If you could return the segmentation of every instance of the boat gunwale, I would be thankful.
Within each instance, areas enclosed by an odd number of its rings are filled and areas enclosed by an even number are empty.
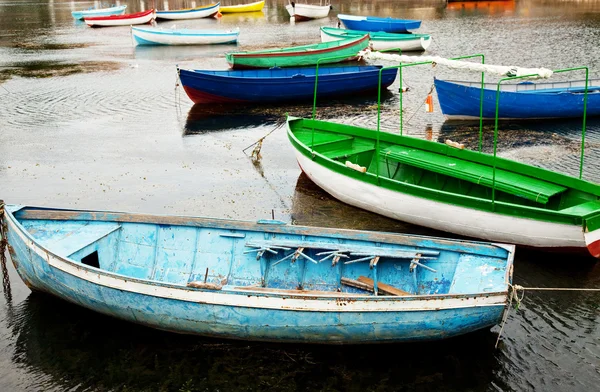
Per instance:
[[[96,275],[99,280],[101,275],[109,278],[138,284],[188,292],[198,292],[198,295],[204,294],[221,295],[230,295],[246,297],[252,296],[282,299],[299,299],[313,301],[322,301],[383,302],[402,302],[463,299],[464,300],[495,297],[504,297],[502,303],[478,305],[481,306],[506,306],[508,292],[512,277],[514,261],[514,245],[505,245],[499,246],[507,251],[507,257],[503,259],[506,271],[503,284],[507,286],[505,290],[501,291],[453,294],[440,294],[393,296],[382,296],[358,294],[356,296],[350,295],[339,295],[333,290],[330,295],[317,295],[300,291],[296,294],[289,293],[289,290],[274,289],[270,292],[252,291],[252,286],[241,286],[237,291],[235,286],[225,286],[220,290],[215,290],[191,287],[158,281],[137,278],[124,275],[79,263],[67,257],[58,255],[40,244],[25,228],[11,210],[5,210],[9,224],[13,227],[20,238],[29,240],[32,244],[25,244],[34,252],[47,262],[49,266],[89,283],[113,289],[117,288],[101,282],[95,282],[72,273],[51,264],[49,257],[51,256],[66,265]],[[347,309],[341,308],[331,312],[369,312],[426,311],[433,311],[473,307],[475,306],[460,306],[456,307],[429,309],[362,309]],[[161,298],[174,299],[194,303],[210,303],[205,301],[173,298],[169,296],[142,293],[126,287],[120,290]],[[303,311],[314,312],[315,310],[308,308],[289,308],[283,307],[279,310]],[[264,305],[257,304],[252,306],[240,306],[252,308],[265,308]],[[497,246],[500,244],[487,244]]]
[[[156,10],[157,14],[159,14],[159,13],[163,15],[170,14],[179,14],[190,13],[200,11],[206,11],[212,8],[219,7],[220,7],[220,2],[216,2],[218,3],[213,3],[206,6],[200,6],[195,8],[191,8],[175,10]]]
[[[235,61],[236,58],[244,58],[285,57],[307,56],[308,55],[312,56],[339,50],[345,50],[369,40],[369,36],[367,33],[364,37],[348,39],[350,42],[335,46],[329,46],[322,49],[314,50],[305,50],[299,49],[298,51],[280,52],[275,52],[276,50],[287,49],[289,48],[279,48],[273,49],[273,52],[258,51],[250,52],[236,52],[228,53],[225,55]],[[297,48],[304,48],[326,44],[331,44],[331,42],[327,42],[325,43],[321,43],[306,45]],[[339,41],[331,41],[334,43]],[[349,57],[353,57],[351,54]]]
[[[137,12],[137,13],[128,14],[114,15],[100,16],[96,16],[84,17],[84,21],[103,21],[122,20],[133,19],[138,18],[149,15],[155,12],[154,8],[149,10]]]
[[[226,73],[231,73],[243,71],[244,70],[192,70],[179,68],[179,70],[191,75],[199,75],[198,78],[212,79],[216,81],[226,79],[226,82],[231,83],[237,82],[242,83],[263,83],[267,81],[277,80],[279,82],[295,82],[294,75],[286,76],[261,76],[251,77],[228,75]],[[383,66],[356,66],[355,68],[374,68],[354,71],[331,73],[321,72],[325,69],[340,69],[345,67],[320,67],[319,72],[319,79],[323,78],[328,79],[328,77],[337,77],[351,75],[370,77],[374,74],[379,75],[379,72]],[[387,69],[381,72],[382,76],[382,87],[386,87],[386,82],[387,78],[391,78],[393,73],[394,81],[398,72],[394,69]],[[303,74],[305,79],[296,80],[300,83],[306,83],[307,79],[315,79],[317,75],[309,75]],[[280,70],[288,71],[298,69],[307,69],[300,67],[287,67]],[[257,71],[273,71],[267,68],[263,69],[247,70],[252,72]],[[211,74],[205,72],[219,72],[219,74]]]
[[[585,91],[585,85],[586,79],[582,80],[575,80],[551,82],[531,83],[500,83],[500,92],[504,94],[528,94],[555,95],[559,93],[577,93]],[[459,87],[473,89],[481,90],[481,81],[475,81],[453,80],[434,78],[434,82],[439,82],[448,84]],[[589,90],[600,90],[600,78],[588,79],[588,93],[593,93]],[[487,82],[483,84],[485,91],[497,93],[498,83],[491,82]],[[545,85],[558,85],[562,84],[566,85],[571,83],[581,83],[583,86],[569,87],[564,87],[544,88]],[[541,88],[517,90],[520,85],[525,86],[529,86],[533,85],[543,87]],[[594,86],[593,82],[599,83]],[[513,91],[508,89],[514,88]]]
[[[348,36],[361,36],[365,34],[369,34],[370,40],[373,41],[387,41],[415,41],[419,39],[423,39],[426,41],[431,39],[431,34],[416,34],[412,33],[404,34],[381,32],[372,32],[357,30],[336,28],[327,26],[321,26],[320,30],[327,35],[333,37],[337,37],[348,38]],[[337,31],[330,31],[335,30]]]
[[[258,1],[246,4],[241,4],[225,6],[220,7],[221,12],[229,13],[233,13],[240,12],[238,13],[247,12],[260,12],[264,6],[265,0]],[[262,5],[259,9],[258,7],[262,2]],[[258,8],[254,10],[252,7]],[[242,9],[245,11],[238,11]]]
[[[127,7],[127,5],[118,5],[118,6],[103,8],[98,8],[82,10],[74,11],[71,12],[72,16],[78,19],[83,19],[86,15],[90,15],[91,16],[95,14],[103,13],[108,12],[124,11]]]
[[[114,211],[99,211],[46,208],[31,206],[19,206],[19,209],[10,214],[17,219],[58,220],[119,222],[130,223],[160,224],[176,226],[182,226],[216,228],[280,234],[315,235],[330,238],[338,238],[342,235],[345,239],[354,240],[364,240],[380,242],[393,243],[397,245],[418,246],[418,241],[427,240],[434,242],[437,246],[428,245],[432,248],[457,251],[455,246],[458,242],[461,246],[460,252],[495,257],[501,257],[493,254],[500,250],[514,252],[513,245],[507,244],[492,243],[484,241],[456,239],[451,239],[440,237],[401,233],[333,228],[293,225],[267,222],[263,223],[251,221],[189,216],[162,215],[118,212]],[[478,250],[477,247],[487,249],[487,252]],[[317,228],[319,233],[314,233]]]
[[[239,28],[236,30],[232,30],[221,33],[212,34],[208,33],[197,33],[202,30],[185,29],[186,30],[175,30],[171,31],[167,30],[161,30],[154,28],[145,28],[141,27],[131,26],[133,30],[137,30],[139,32],[159,35],[176,36],[182,36],[205,37],[203,36],[210,37],[235,36],[239,36],[240,33]],[[181,31],[185,31],[196,32],[196,33],[182,33]],[[217,31],[215,30],[204,30],[207,31]]]
[[[566,213],[559,210],[553,210],[500,201],[459,194],[403,182],[381,176],[379,180],[396,186],[383,188],[394,190],[399,186],[413,191],[408,193],[420,198],[439,201],[446,204],[451,204],[484,211],[499,213],[509,216],[519,216],[523,212],[528,212],[527,218],[539,220],[549,220],[558,223],[581,226],[583,232],[586,220],[600,216],[600,210],[592,211],[586,214]],[[546,169],[528,165],[496,157],[496,168],[516,172],[513,168],[506,167],[514,164],[518,168],[523,166],[533,170],[535,174],[543,174],[556,177],[554,181],[538,177],[541,180],[562,185],[568,188],[594,194],[592,191],[562,183],[563,180],[587,187],[595,188],[596,196],[600,196],[600,185],[563,174],[552,172]],[[313,121],[317,123],[326,123],[321,121],[288,116],[288,137],[296,149],[306,156],[314,160],[314,156],[339,168],[336,172],[341,172],[349,169],[342,163],[329,158],[310,148],[298,139],[289,125],[290,121]],[[423,145],[416,147],[417,148],[434,153],[443,154],[424,147],[424,141],[406,136],[380,132],[380,141],[394,143],[398,140],[413,141]],[[367,172],[352,178],[358,181],[375,184],[377,180],[377,175]],[[482,154],[477,152],[466,150],[456,150],[467,156],[452,156],[462,160],[480,164],[487,165],[485,161],[476,161],[469,159],[468,154]],[[346,129],[351,129],[359,133],[370,132],[376,133],[377,131],[351,125],[332,123],[336,126],[342,126]],[[521,210],[511,214],[499,211],[495,206],[503,206],[506,210],[517,209]],[[343,132],[328,129],[325,131],[339,134]],[[448,196],[452,199],[464,201],[460,203],[447,200]],[[427,193],[433,194],[434,197],[423,195]],[[489,208],[480,208],[479,205],[485,205]],[[365,182],[364,177],[372,179]],[[373,139],[363,135],[361,137]],[[468,203],[469,201],[477,203],[474,204]],[[443,197],[446,200],[440,201]]]

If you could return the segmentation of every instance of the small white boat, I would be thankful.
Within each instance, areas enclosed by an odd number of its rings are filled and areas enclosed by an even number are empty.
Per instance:
[[[209,17],[216,15],[219,11],[220,6],[220,2],[208,5],[189,9],[172,10],[167,10],[157,11],[157,18],[162,19],[176,20],[191,19],[195,19]]]
[[[113,7],[96,9],[92,8],[87,10],[73,11],[72,16],[76,19],[80,20],[85,18],[83,17],[101,16],[118,15],[122,15],[127,7],[127,5],[123,5],[119,6],[115,6]]]
[[[285,6],[291,18],[292,17],[297,21],[323,18],[327,17],[331,8],[331,4],[321,5],[299,4],[292,2]]]
[[[378,51],[395,49],[399,49],[404,52],[413,51],[423,51],[427,49],[431,43],[431,36],[427,34],[400,34],[380,32],[373,32],[350,30],[328,27],[321,27],[321,42],[327,42],[358,37],[369,34],[370,38],[370,42],[372,49]]]
[[[192,45],[215,44],[236,43],[239,35],[239,29],[226,31],[216,30],[201,30],[179,29],[166,29],[148,28],[132,27],[132,33],[135,40],[138,45]]]
[[[154,9],[132,14],[118,15],[105,16],[89,17],[85,17],[84,20],[87,25],[91,27],[120,26],[124,26],[144,24],[150,23],[157,17]]]

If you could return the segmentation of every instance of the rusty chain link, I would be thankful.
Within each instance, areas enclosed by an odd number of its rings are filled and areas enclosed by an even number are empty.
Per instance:
[[[5,296],[10,303],[11,297],[11,290],[8,272],[6,264],[6,251],[8,246],[7,233],[7,228],[6,223],[4,219],[4,208],[5,204],[0,200],[0,266],[2,270],[3,280],[3,287]]]

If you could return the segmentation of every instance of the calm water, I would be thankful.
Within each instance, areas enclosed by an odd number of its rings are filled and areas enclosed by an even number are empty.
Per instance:
[[[242,150],[282,123],[284,114],[309,115],[310,105],[227,108],[193,107],[182,89],[176,86],[176,65],[189,68],[225,69],[224,51],[318,42],[320,25],[335,25],[337,12],[423,19],[421,31],[435,37],[428,53],[447,57],[484,53],[487,63],[557,69],[588,64],[591,76],[600,77],[600,1],[529,1],[450,4],[440,1],[334,1],[330,19],[290,24],[283,0],[268,0],[263,12],[189,21],[159,23],[167,27],[241,29],[239,45],[180,48],[135,48],[128,27],[92,29],[72,18],[69,12],[101,4],[81,1],[0,0],[0,197],[10,203],[175,214],[187,214],[255,220],[272,216],[299,224],[434,234],[443,234],[383,218],[336,202],[300,173],[282,128],[264,140],[261,163],[255,166]],[[511,312],[498,349],[494,349],[498,328],[442,342],[370,347],[322,347],[243,343],[168,334],[111,319],[43,295],[31,294],[11,269],[11,289],[0,298],[0,391],[93,391],[289,390],[592,391],[600,382],[599,294],[528,293],[518,312]],[[546,123],[518,123],[501,126],[501,155],[572,174],[578,174],[580,127],[578,120]],[[435,113],[426,113],[421,105],[435,77],[476,80],[477,74],[427,67],[406,69],[403,83],[411,88],[405,95],[405,131],[414,136],[463,141],[470,147],[477,146],[477,126],[445,124],[436,102]],[[527,287],[600,287],[600,266],[588,260],[518,249],[514,282]],[[335,121],[375,127],[375,100],[321,102],[317,116]],[[600,183],[600,120],[589,120],[584,178]],[[398,128],[398,80],[385,95],[382,126],[391,132]],[[191,1],[118,1],[133,12],[154,7],[176,9],[202,4]],[[486,149],[491,147],[490,130],[486,129]]]

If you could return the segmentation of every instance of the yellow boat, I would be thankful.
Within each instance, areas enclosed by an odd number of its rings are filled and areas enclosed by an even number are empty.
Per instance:
[[[222,13],[231,13],[250,12],[261,11],[264,6],[265,2],[264,0],[256,2],[247,4],[243,4],[228,6],[221,6],[219,11]]]

